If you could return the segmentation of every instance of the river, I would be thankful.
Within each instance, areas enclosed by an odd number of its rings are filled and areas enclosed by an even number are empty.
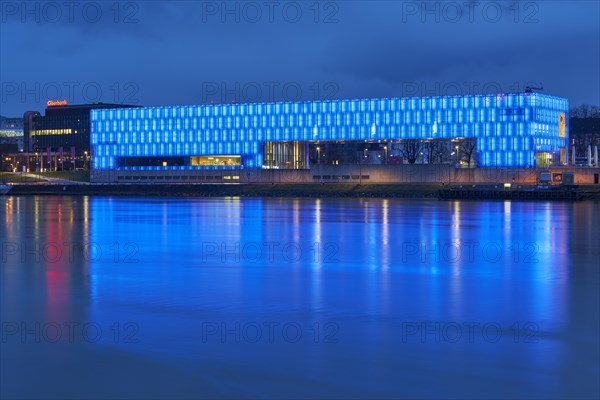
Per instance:
[[[596,202],[532,202],[347,199],[179,198],[32,196],[0,196],[1,227],[0,307],[2,328],[1,391],[2,398],[196,398],[201,397],[282,398],[528,398],[599,397],[600,353],[600,204]]]

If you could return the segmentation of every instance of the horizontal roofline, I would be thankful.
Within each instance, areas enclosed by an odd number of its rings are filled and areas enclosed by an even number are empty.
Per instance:
[[[422,96],[400,97],[363,98],[336,99],[320,100],[296,101],[266,102],[261,102],[227,103],[205,104],[174,105],[156,106],[134,106],[132,107],[147,109],[184,108],[195,107],[218,107],[235,105],[236,106],[264,105],[285,104],[299,104],[297,105],[320,103],[334,103],[354,101],[390,100],[416,100],[429,99],[480,98],[500,96],[513,96],[517,95],[530,96],[539,96],[568,101],[568,99],[560,97],[535,92],[535,93],[518,92],[516,93],[505,93],[481,95],[464,95],[442,96]],[[103,111],[116,110],[124,108],[122,106],[117,108],[102,108]]]

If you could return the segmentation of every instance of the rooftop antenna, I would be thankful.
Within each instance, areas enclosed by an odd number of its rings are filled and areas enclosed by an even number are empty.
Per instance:
[[[543,89],[543,85],[539,87],[527,86],[525,88],[525,93],[533,93],[535,91],[542,91]]]

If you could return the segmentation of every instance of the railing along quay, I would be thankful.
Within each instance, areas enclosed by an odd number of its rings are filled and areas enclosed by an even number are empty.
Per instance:
[[[510,188],[498,189],[496,184],[493,189],[485,186],[481,187],[477,186],[473,187],[457,187],[441,189],[438,194],[438,198],[443,200],[454,199],[488,199],[511,200],[564,200],[575,201],[593,197],[590,193],[579,190],[575,187],[544,187],[540,188],[536,187],[518,188]]]

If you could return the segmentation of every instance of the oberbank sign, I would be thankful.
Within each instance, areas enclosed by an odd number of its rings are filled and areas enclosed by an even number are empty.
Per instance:
[[[50,100],[47,102],[47,106],[49,107],[60,106],[64,106],[68,104],[67,101],[68,100]]]

